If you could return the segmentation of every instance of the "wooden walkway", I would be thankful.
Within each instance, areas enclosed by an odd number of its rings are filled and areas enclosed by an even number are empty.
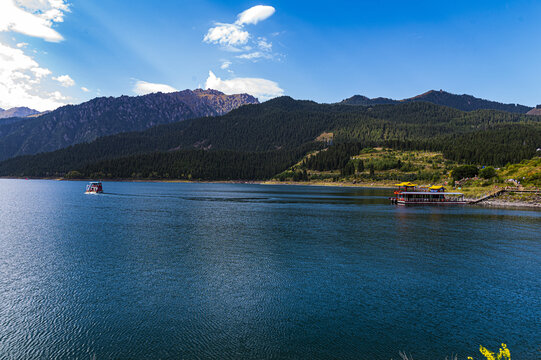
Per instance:
[[[517,189],[507,188],[503,188],[497,190],[478,199],[473,200],[469,201],[469,204],[475,204],[501,195],[506,192],[510,192],[517,193],[515,192],[526,193],[541,193],[541,190],[531,190]]]
[[[472,200],[468,203],[471,204],[475,204],[489,199],[500,195],[507,191],[504,189],[499,189],[499,190],[484,196],[478,199]]]

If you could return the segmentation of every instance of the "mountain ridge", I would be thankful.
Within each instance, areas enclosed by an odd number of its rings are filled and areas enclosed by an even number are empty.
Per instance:
[[[52,151],[80,143],[92,141],[100,137],[125,132],[144,130],[156,125],[171,123],[193,118],[222,115],[243,105],[260,103],[255,97],[247,94],[226,95],[216,90],[207,90],[198,89],[167,93],[155,93],[137,96],[103,97],[95,98],[78,105],[67,105],[37,117],[30,117],[23,120],[9,123],[0,123],[0,160],[15,156]]]
[[[450,107],[464,111],[471,111],[484,109],[489,110],[497,110],[525,114],[533,108],[524,105],[516,104],[507,104],[479,98],[466,94],[459,95],[450,93],[442,90],[430,90],[426,92],[412,97],[400,100],[378,97],[373,99],[360,95],[355,95],[349,98],[345,99],[338,103],[344,105],[357,105],[368,106],[384,104],[397,104],[407,102],[427,102]]]
[[[333,143],[359,143],[369,147],[382,146],[394,148],[442,151],[451,159],[468,163],[473,162],[499,166],[508,162],[516,162],[534,155],[541,138],[541,118],[492,110],[465,112],[447,107],[423,102],[411,102],[370,107],[326,104],[295,100],[289,97],[280,97],[255,105],[242,106],[221,117],[205,117],[156,126],[141,132],[122,133],[99,138],[92,142],[79,144],[53,152],[17,157],[0,162],[0,176],[63,176],[73,170],[98,178],[112,177],[157,178],[186,178],[189,167],[197,167],[192,174],[200,173],[217,174],[230,167],[237,167],[238,163],[250,158],[248,167],[257,165],[258,160],[271,162],[260,166],[277,169],[292,161],[296,162],[313,147],[320,148],[329,142],[319,140],[321,134],[330,134]],[[251,170],[246,168],[230,177],[244,178]],[[256,154],[274,153],[266,160]],[[203,169],[204,164],[214,168]],[[122,169],[121,174],[113,169]]]
[[[15,117],[25,117],[38,114],[40,113],[39,111],[25,107],[14,107],[12,108],[6,110],[1,108],[0,109],[0,119],[10,118]]]

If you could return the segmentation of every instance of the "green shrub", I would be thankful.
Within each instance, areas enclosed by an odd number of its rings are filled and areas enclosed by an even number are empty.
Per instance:
[[[496,171],[493,166],[489,166],[484,168],[479,171],[479,176],[482,178],[486,179],[490,179],[496,176]]]
[[[65,178],[70,179],[79,179],[83,178],[83,176],[79,171],[73,170],[71,171],[69,171],[65,176]]]
[[[472,178],[476,176],[477,176],[479,171],[477,167],[473,165],[462,165],[464,166],[459,166],[454,168],[451,173],[452,178],[455,180],[459,180],[465,178]]]

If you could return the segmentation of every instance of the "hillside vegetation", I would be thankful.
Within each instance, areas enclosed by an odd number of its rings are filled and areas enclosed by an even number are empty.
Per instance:
[[[501,177],[508,179],[514,179],[525,185],[530,185],[541,186],[541,157],[537,157],[528,160],[524,160],[517,164],[509,164],[502,168],[499,173]]]
[[[406,181],[424,185],[442,184],[459,190],[469,197],[476,197],[489,193],[497,188],[514,187],[536,188],[541,187],[541,158],[537,157],[514,164],[509,164],[501,168],[495,168],[491,166],[473,165],[462,164],[445,158],[442,153],[416,150],[412,151],[405,151],[386,148],[362,148],[357,144],[342,144],[319,150],[314,150],[288,169],[273,177],[274,182],[306,182],[315,184],[350,185],[354,184],[386,186],[392,186],[396,183]]]
[[[329,182],[368,183],[390,184],[406,181],[413,181],[425,184],[451,181],[451,171],[459,165],[457,162],[444,158],[443,153],[423,151],[404,151],[385,148],[362,148],[357,144],[342,144],[319,150],[313,151],[290,168],[274,177],[277,181],[306,181]]]
[[[442,106],[417,102],[394,105],[379,105],[373,107],[319,104],[309,101],[296,101],[286,96],[255,105],[243,106],[223,116],[197,118],[151,128],[145,131],[117,134],[52,152],[14,158],[0,163],[0,176],[63,176],[72,170],[87,175],[101,172],[116,177],[123,177],[127,174],[148,174],[149,156],[159,157],[160,161],[155,161],[156,173],[161,176],[176,174],[182,178],[186,173],[175,168],[175,159],[185,157],[205,159],[205,163],[214,158],[221,159],[218,165],[205,170],[204,179],[223,179],[221,167],[238,169],[237,161],[244,153],[260,156],[279,157],[282,168],[276,167],[275,174],[256,172],[246,169],[228,172],[227,178],[258,180],[267,179],[285,170],[303,157],[308,149],[318,150],[331,144],[338,146],[354,146],[356,151],[371,147],[382,147],[405,151],[423,151],[442,154],[446,161],[457,163],[491,165],[499,167],[533,157],[541,141],[541,117],[488,110],[465,112]],[[116,169],[106,170],[99,167],[114,163]],[[261,163],[259,167],[267,167],[267,163]],[[244,166],[254,166],[250,161]],[[231,155],[224,158],[224,151]]]

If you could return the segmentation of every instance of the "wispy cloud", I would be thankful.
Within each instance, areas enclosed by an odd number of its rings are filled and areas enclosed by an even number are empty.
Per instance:
[[[0,31],[11,31],[21,33],[29,36],[41,38],[47,41],[54,42],[58,42],[63,40],[63,36],[52,27],[54,23],[62,22],[65,12],[69,11],[69,5],[63,0],[0,0]]]
[[[229,68],[232,63],[231,61],[223,61],[220,67],[221,69],[225,69],[224,70]]]
[[[81,87],[80,89],[84,92],[90,92],[90,90],[89,89],[85,87]]]
[[[279,58],[281,55],[272,52],[272,43],[268,41],[263,37],[259,37],[256,42],[257,49],[254,51],[245,53],[235,56],[236,58],[256,62],[262,59],[268,59]]]
[[[267,40],[267,39],[263,37],[259,37],[257,43],[258,46],[261,50],[269,52],[272,51],[272,43],[268,41]]]
[[[75,85],[75,82],[69,75],[65,74],[67,75],[63,75],[56,77],[52,77],[52,79],[59,82],[61,86],[66,87],[70,87]]]
[[[219,90],[226,94],[230,94],[247,93],[256,97],[260,100],[264,101],[275,97],[282,96],[284,92],[276,82],[261,78],[242,78],[240,77],[223,80],[215,75],[212,71],[209,71],[209,76],[206,81],[205,88]]]
[[[161,92],[166,93],[179,91],[171,86],[166,84],[154,83],[139,80],[135,84],[133,89],[134,93],[139,95],[143,95],[151,93]]]
[[[250,60],[255,60],[263,58],[270,58],[270,55],[262,52],[256,51],[257,52],[248,53],[236,56],[236,58]]]

